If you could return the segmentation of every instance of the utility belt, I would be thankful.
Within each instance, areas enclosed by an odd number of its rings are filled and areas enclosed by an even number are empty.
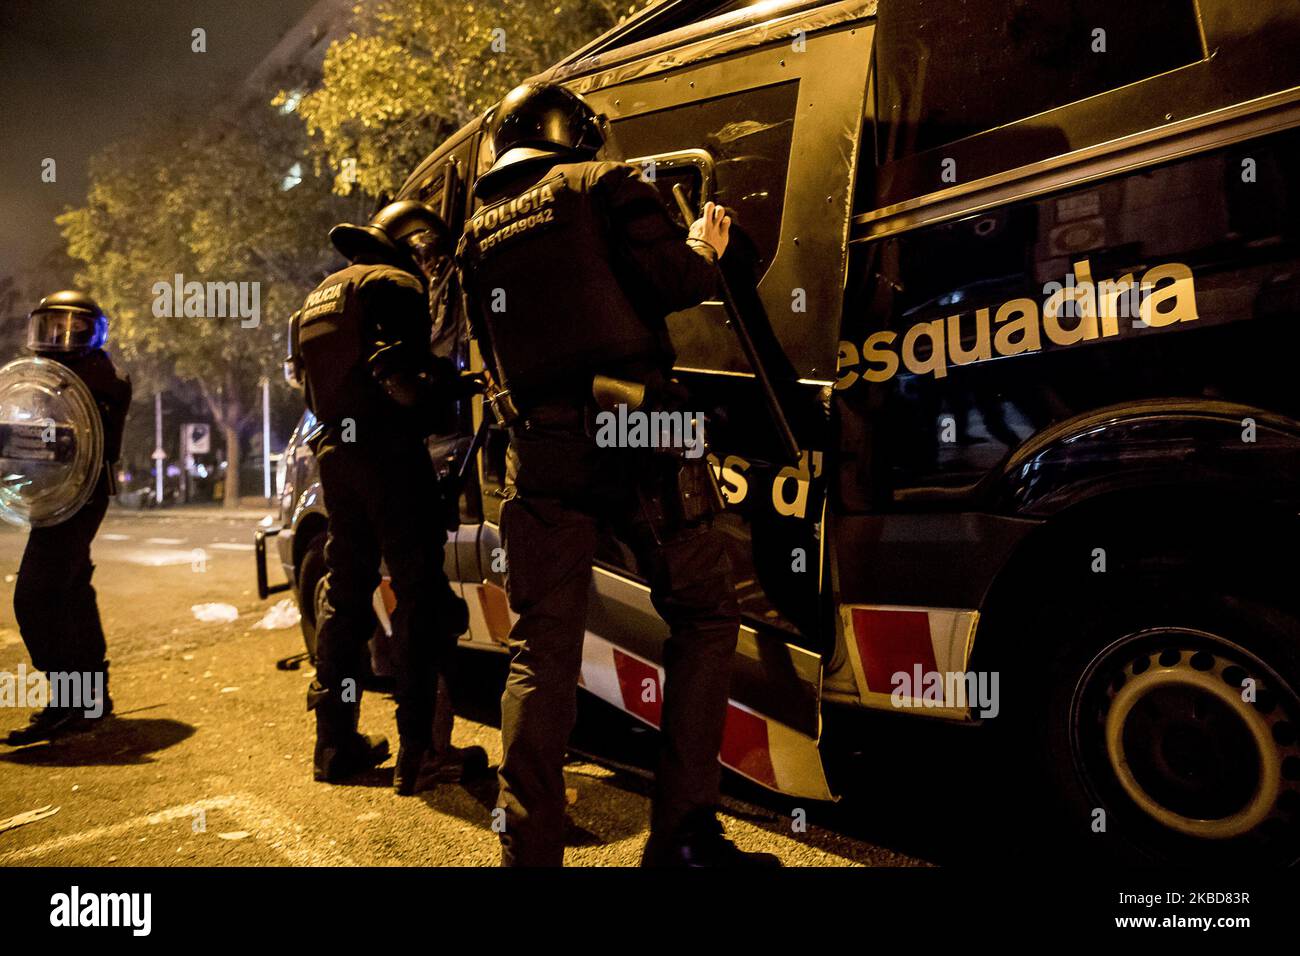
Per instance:
[[[597,445],[602,426],[609,424],[608,417],[621,411],[650,415],[667,412],[681,414],[688,393],[676,380],[644,382],[597,375],[578,383],[547,390],[545,401],[536,390],[519,404],[509,390],[489,387],[487,396],[496,415],[515,437],[523,433],[553,429],[581,434]],[[643,513],[657,531],[669,530],[707,520],[724,509],[724,501],[717,479],[701,447],[690,454],[684,445],[625,450],[645,463],[632,469]]]
[[[547,387],[524,389],[503,388],[494,384],[487,385],[485,396],[498,422],[508,429],[527,428],[536,420],[543,418],[552,419],[563,414],[563,410],[582,408],[591,401],[589,380],[577,380]]]

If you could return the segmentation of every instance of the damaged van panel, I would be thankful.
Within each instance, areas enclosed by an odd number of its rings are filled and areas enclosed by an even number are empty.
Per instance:
[[[809,15],[818,28],[793,35],[787,30],[768,29],[765,38],[733,56],[703,60],[687,71],[659,72],[622,68],[599,74],[586,95],[610,119],[621,154],[643,160],[689,148],[702,150],[711,158],[717,199],[732,207],[743,230],[736,251],[748,246],[769,328],[770,362],[790,379],[828,382],[834,379],[838,339],[833,333],[840,314],[852,198],[865,111],[872,27],[841,19],[821,30],[825,11]],[[668,317],[680,367],[746,375],[750,370],[717,305],[705,305]],[[671,209],[670,179],[660,184]]]
[[[583,94],[669,70],[675,70],[777,42],[789,43],[826,29],[875,17],[878,0],[848,0],[829,4],[812,0],[786,0],[774,3],[751,4],[717,17],[712,17],[622,46],[613,46],[601,54],[585,55],[581,51],[569,60],[539,75],[536,79],[560,81]],[[599,48],[606,39],[601,37],[587,48]]]

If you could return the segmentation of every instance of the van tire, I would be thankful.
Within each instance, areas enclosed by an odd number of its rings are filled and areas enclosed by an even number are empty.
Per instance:
[[[327,536],[322,530],[313,537],[304,551],[299,565],[297,577],[298,587],[295,592],[300,612],[300,628],[303,636],[305,649],[309,659],[314,663],[316,655],[316,627],[319,602],[322,598],[325,572],[325,544]]]
[[[1015,808],[1035,837],[1048,836],[1050,846],[1073,857],[1131,864],[1291,864],[1300,856],[1300,617],[1277,604],[1282,592],[1250,585],[1249,569],[1217,570],[1198,555],[1136,559],[1109,573],[1077,576],[1072,589],[1044,588],[1047,596],[1018,617],[1002,677],[1004,733],[997,734],[1025,805]]]

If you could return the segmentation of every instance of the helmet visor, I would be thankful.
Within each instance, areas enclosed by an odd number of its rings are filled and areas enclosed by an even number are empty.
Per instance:
[[[36,312],[30,315],[27,348],[39,351],[76,351],[89,347],[94,339],[96,332],[94,317],[83,312],[59,309]]]

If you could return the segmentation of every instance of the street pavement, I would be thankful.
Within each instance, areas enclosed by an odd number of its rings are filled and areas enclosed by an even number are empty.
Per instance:
[[[258,626],[284,594],[257,599],[251,539],[261,512],[193,508],[140,513],[111,509],[94,549],[97,590],[108,639],[116,717],[93,735],[19,749],[0,746],[0,866],[31,865],[412,865],[491,866],[498,861],[497,839],[490,829],[496,782],[491,778],[436,787],[404,800],[391,792],[391,762],[348,785],[326,786],[311,781],[312,723],[303,699],[313,669],[297,659],[303,646],[296,626],[268,630]],[[928,812],[904,793],[892,807],[875,780],[873,803],[848,802],[801,807],[728,775],[723,819],[732,837],[746,849],[774,851],[791,866],[924,866],[934,842]],[[605,704],[585,697],[566,772],[571,806],[566,863],[581,866],[635,866],[646,835],[655,735]],[[494,654],[463,652],[454,742],[484,746],[494,765],[500,755],[497,708],[505,662]],[[26,535],[11,528],[0,532],[0,672],[29,663],[13,618],[11,594]],[[362,730],[394,736],[392,700],[384,693],[369,693],[363,706]],[[239,616],[232,622],[198,620],[193,607],[205,604],[230,604]],[[0,707],[0,735],[27,722],[28,710]],[[7,830],[3,821],[45,806],[56,812]]]

